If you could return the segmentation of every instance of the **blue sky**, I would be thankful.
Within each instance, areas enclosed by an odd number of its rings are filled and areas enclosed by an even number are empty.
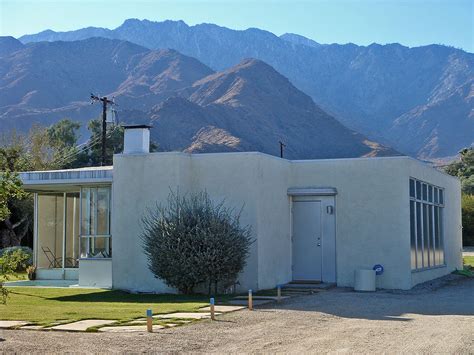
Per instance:
[[[313,39],[321,43],[353,43],[365,45],[375,42],[383,44],[396,42],[409,46],[416,46],[434,43],[448,45],[474,52],[474,0],[340,0],[274,1],[262,0],[256,1],[216,0],[153,0],[126,1],[122,0],[48,0],[0,0],[0,34],[18,36],[29,33],[35,33],[48,28],[58,31],[65,31],[88,26],[115,28],[128,18],[135,18],[161,21],[166,19],[183,20],[190,25],[206,22],[237,29],[256,27],[270,31],[278,35],[287,32],[297,33]]]

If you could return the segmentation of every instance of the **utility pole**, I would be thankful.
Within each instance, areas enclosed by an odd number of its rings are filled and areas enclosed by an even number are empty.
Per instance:
[[[279,141],[280,147],[280,158],[283,158],[284,154],[283,155],[284,151],[284,147],[286,147],[286,145],[281,141]]]
[[[102,102],[102,131],[101,162],[101,166],[105,166],[106,152],[106,121],[107,109],[107,105],[112,105],[116,104],[111,100],[107,99],[107,96],[102,97],[96,96],[98,95],[91,94],[90,97],[92,101],[91,103],[95,102],[93,101],[98,101]]]

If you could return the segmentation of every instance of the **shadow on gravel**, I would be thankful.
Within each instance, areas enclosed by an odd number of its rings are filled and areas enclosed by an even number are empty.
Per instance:
[[[473,300],[474,290],[474,279],[451,277],[450,276],[420,285],[409,291],[388,291],[382,290],[372,293],[359,293],[347,288],[337,288],[307,296],[301,296],[286,300],[279,304],[271,304],[258,307],[258,311],[287,310],[306,312],[316,312],[346,318],[407,322],[412,321],[415,315],[441,316],[446,315],[474,316],[474,304]]]

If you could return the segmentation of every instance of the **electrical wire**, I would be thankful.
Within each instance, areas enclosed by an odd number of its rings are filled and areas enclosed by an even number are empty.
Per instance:
[[[59,160],[55,160],[54,163],[57,164],[64,164],[70,162],[80,154],[93,147],[100,143],[102,137],[99,136],[92,140],[81,144],[73,148],[77,148],[83,145],[85,146],[77,150],[73,150],[73,151],[59,158]],[[110,138],[110,137],[116,130],[119,126],[117,125],[111,130],[106,134],[106,138]]]

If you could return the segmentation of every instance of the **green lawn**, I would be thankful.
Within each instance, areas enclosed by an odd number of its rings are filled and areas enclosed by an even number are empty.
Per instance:
[[[26,272],[19,272],[17,273],[9,274],[8,277],[4,276],[0,276],[0,281],[13,281],[26,280],[28,279],[27,274]]]
[[[43,325],[48,325],[52,322],[59,321],[73,321],[85,319],[109,319],[118,320],[122,322],[145,316],[146,309],[151,308],[154,314],[159,313],[169,313],[177,311],[195,311],[199,308],[208,305],[209,300],[206,296],[198,295],[193,296],[177,295],[154,295],[130,294],[120,291],[84,289],[55,288],[16,287],[9,288],[10,292],[6,305],[0,305],[0,320],[24,320]]]
[[[464,265],[469,266],[473,268],[474,268],[474,256],[465,256],[464,255],[463,260]]]

